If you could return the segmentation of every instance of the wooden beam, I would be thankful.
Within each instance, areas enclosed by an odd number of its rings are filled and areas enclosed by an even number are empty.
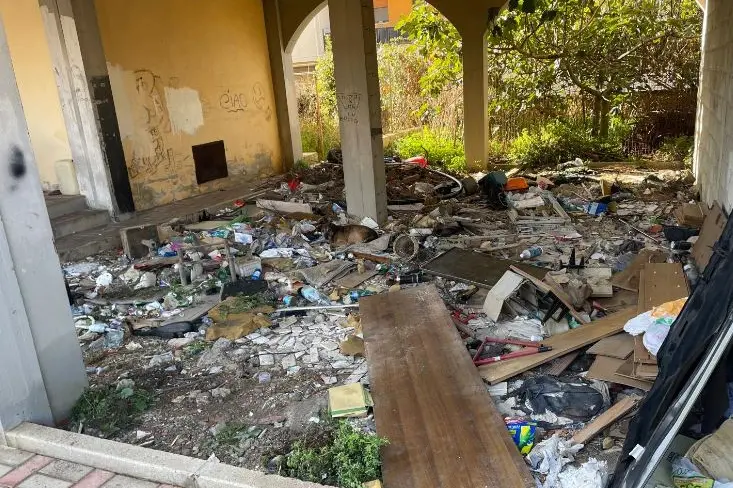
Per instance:
[[[615,404],[580,431],[575,433],[571,440],[575,444],[585,444],[596,436],[618,419],[625,415],[637,405],[640,399],[639,397],[626,397]]]

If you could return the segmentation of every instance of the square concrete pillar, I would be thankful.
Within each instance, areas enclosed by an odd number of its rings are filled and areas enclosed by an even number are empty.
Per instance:
[[[29,138],[27,125],[14,75],[3,26],[0,21],[0,118],[2,125],[0,132],[0,441],[2,429],[10,429],[24,420],[50,424],[64,420],[88,383],[75,331],[59,261],[54,247],[51,226],[44,200],[38,171]]]
[[[485,23],[479,27],[461,32],[462,38],[464,80],[464,140],[467,166],[471,169],[485,169],[488,152],[488,60],[486,30]]]
[[[387,218],[387,203],[381,117],[381,105],[378,74],[376,35],[374,25],[374,8],[371,0],[329,0],[329,10],[333,48],[335,78],[348,212],[353,215],[372,218],[379,223],[385,223]]]
[[[271,70],[279,131],[283,169],[288,172],[298,160],[302,159],[303,155],[297,100],[291,54],[286,52],[283,38],[280,11],[280,0],[263,1]]]

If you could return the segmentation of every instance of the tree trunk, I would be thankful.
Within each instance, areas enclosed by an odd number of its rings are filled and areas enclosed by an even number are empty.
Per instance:
[[[601,99],[600,123],[599,132],[598,134],[601,139],[607,139],[609,135],[610,117],[610,104],[606,99]]]
[[[594,136],[598,136],[601,129],[601,119],[603,100],[599,94],[594,97],[593,109],[592,114],[592,129],[591,134]]]

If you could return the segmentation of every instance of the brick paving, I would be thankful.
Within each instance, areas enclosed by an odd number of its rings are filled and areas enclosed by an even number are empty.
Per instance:
[[[121,474],[95,469],[91,467],[38,455],[20,450],[0,446],[0,488],[179,488],[173,486],[132,478]]]

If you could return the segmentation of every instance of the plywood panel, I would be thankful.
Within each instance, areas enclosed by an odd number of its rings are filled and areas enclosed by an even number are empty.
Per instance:
[[[384,488],[473,488],[477,487],[502,488],[535,487],[532,477],[474,366],[435,287],[431,285],[393,293],[365,297],[360,303],[378,435],[387,437],[391,443],[382,450]]]

